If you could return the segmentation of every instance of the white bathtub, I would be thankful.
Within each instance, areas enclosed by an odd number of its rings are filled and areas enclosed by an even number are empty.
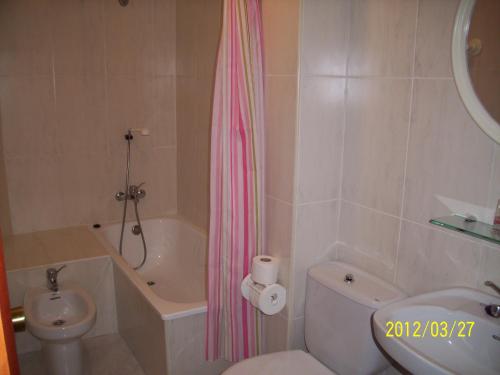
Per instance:
[[[207,239],[204,233],[181,218],[173,216],[142,221],[148,252],[147,260],[143,267],[136,271],[132,268],[140,264],[143,254],[142,236],[131,233],[134,222],[125,224],[123,247],[123,257],[119,255],[118,248],[121,224],[111,224],[94,231],[99,240],[109,252],[114,262],[114,274],[118,324],[119,332],[132,350],[147,375],[200,374],[220,374],[228,365],[226,361],[206,362],[204,356],[206,301],[206,248]]]

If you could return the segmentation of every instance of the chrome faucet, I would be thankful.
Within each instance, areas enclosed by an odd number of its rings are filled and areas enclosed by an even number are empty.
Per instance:
[[[146,183],[143,182],[138,185],[131,185],[129,186],[127,194],[121,191],[115,194],[115,199],[118,201],[130,200],[134,200],[138,201],[146,196],[146,191],[140,188]]]
[[[496,318],[500,318],[500,305],[498,304],[492,304],[485,306],[485,310],[488,315]],[[484,282],[484,285],[490,287],[494,290],[499,294],[500,294],[500,288],[496,284],[489,280],[488,280]]]
[[[47,285],[50,290],[54,292],[57,292],[59,288],[58,285],[57,278],[58,274],[62,269],[66,267],[66,265],[62,265],[59,269],[51,268],[47,269],[46,273],[47,277]]]

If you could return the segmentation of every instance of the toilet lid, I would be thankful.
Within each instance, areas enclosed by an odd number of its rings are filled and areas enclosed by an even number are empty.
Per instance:
[[[231,367],[222,374],[224,375],[312,375],[336,375],[330,370],[309,354],[299,350],[294,351],[287,351],[258,356],[243,361]]]

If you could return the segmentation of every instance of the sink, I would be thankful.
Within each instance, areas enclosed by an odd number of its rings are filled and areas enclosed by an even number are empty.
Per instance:
[[[411,297],[384,307],[374,313],[372,322],[374,334],[377,341],[387,354],[413,374],[500,374],[500,318],[493,318],[486,314],[484,307],[490,304],[500,304],[500,298],[469,288],[452,288]]]

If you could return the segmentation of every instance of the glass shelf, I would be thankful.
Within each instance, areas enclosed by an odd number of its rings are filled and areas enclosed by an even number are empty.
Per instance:
[[[477,221],[466,221],[464,216],[453,215],[434,219],[431,219],[429,222],[436,225],[452,230],[460,232],[478,238],[498,244],[500,244],[500,228],[498,229],[492,225]]]

